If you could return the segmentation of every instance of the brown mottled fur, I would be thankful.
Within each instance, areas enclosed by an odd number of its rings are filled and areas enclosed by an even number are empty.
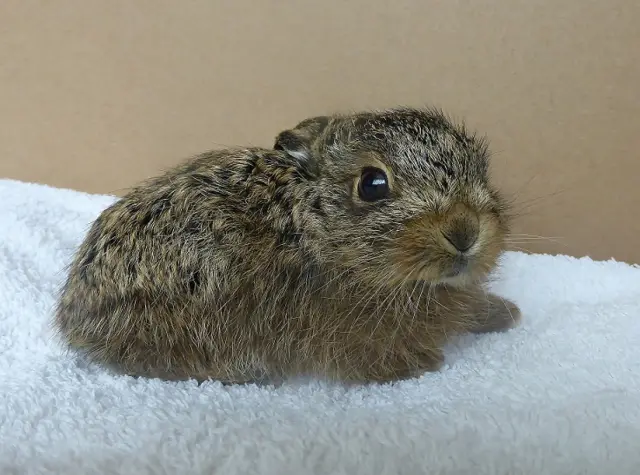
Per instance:
[[[134,375],[175,379],[195,378],[239,382],[307,374],[351,382],[390,381],[438,369],[443,361],[441,347],[451,335],[463,332],[500,331],[516,325],[520,314],[516,306],[484,291],[482,285],[502,250],[508,228],[503,201],[488,181],[488,153],[484,142],[453,123],[436,110],[399,109],[312,118],[278,135],[274,149],[230,149],[202,154],[140,185],[103,212],[91,228],[74,259],[57,308],[54,324],[72,348],[88,355],[92,360]],[[372,204],[360,201],[356,186],[362,167],[371,165],[387,170],[391,186],[391,197]],[[466,268],[444,233],[462,238],[477,234],[477,242],[468,252]]]

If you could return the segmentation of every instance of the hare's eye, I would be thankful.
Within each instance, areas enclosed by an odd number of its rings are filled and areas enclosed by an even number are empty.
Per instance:
[[[376,168],[365,168],[362,172],[358,186],[358,192],[361,199],[368,202],[379,200],[387,197],[389,193],[389,183],[388,178],[384,171]]]

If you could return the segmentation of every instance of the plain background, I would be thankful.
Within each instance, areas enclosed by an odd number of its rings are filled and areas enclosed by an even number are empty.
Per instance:
[[[308,116],[336,111],[404,105],[437,105],[489,138],[494,152],[494,174],[501,188],[515,198],[519,213],[514,232],[551,239],[522,238],[519,245],[530,250],[640,262],[640,151],[640,3],[636,0],[440,0],[260,1],[176,0],[2,0],[0,7],[0,176],[93,192],[121,194],[132,184],[198,152],[227,145],[272,145],[274,134]]]

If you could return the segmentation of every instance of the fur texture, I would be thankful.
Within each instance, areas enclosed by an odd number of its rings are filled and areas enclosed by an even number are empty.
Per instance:
[[[175,379],[197,378],[237,382],[284,378],[303,374],[354,382],[391,381],[438,369],[443,361],[441,347],[451,335],[464,332],[498,331],[513,327],[520,318],[516,305],[485,292],[482,285],[503,249],[508,226],[504,202],[489,182],[487,144],[453,123],[437,110],[396,109],[312,118],[278,135],[274,149],[230,149],[205,153],[140,185],[102,213],[90,229],[72,264],[57,307],[55,325],[72,348],[84,352],[93,360],[134,375]],[[374,202],[363,201],[358,194],[359,179],[368,166],[384,171],[389,181],[389,196]],[[460,242],[473,243],[467,252],[459,252],[454,244]]]

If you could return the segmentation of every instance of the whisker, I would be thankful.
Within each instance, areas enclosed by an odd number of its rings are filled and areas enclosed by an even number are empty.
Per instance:
[[[511,237],[531,238],[536,239],[562,239],[565,237],[561,236],[544,236],[532,234],[516,233],[512,233],[508,235]]]

